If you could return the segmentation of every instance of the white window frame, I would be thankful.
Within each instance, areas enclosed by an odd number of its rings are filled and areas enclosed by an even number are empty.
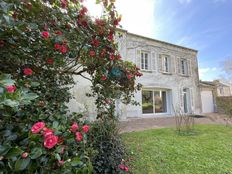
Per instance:
[[[163,58],[163,73],[165,73],[170,74],[171,72],[171,57],[168,55],[163,55],[162,60]]]
[[[142,110],[142,114],[145,115],[165,115],[170,114],[169,107],[170,107],[169,105],[170,103],[169,99],[170,101],[169,94],[170,96],[169,91],[170,90],[158,88],[153,88],[149,89],[151,88],[145,88],[147,89],[142,89],[141,92],[141,98],[142,96],[142,91],[152,91],[153,107],[153,113],[143,113],[143,108],[141,108]],[[154,108],[155,104],[155,91],[164,92],[165,92],[166,98],[166,112],[158,113],[155,112],[155,106]]]
[[[144,71],[150,71],[151,70],[150,66],[151,68],[151,64],[150,53],[147,51],[141,51],[140,54],[140,69]]]
[[[181,68],[180,66],[181,73],[180,71],[181,75],[189,76],[187,75],[189,75],[189,71],[188,67],[189,67],[188,63],[189,63],[187,59],[183,58],[181,58],[180,60],[180,64]]]

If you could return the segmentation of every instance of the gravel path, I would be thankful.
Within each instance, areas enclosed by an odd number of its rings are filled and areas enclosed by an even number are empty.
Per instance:
[[[138,118],[134,118],[127,121],[122,121],[120,124],[120,130],[122,133],[125,132],[142,131],[144,130],[158,128],[175,127],[175,119],[174,117],[170,117],[168,118],[142,118],[144,119]],[[209,113],[211,114],[206,114],[202,116],[204,117],[194,118],[195,125],[196,124],[222,124],[226,125],[225,116],[217,113]]]

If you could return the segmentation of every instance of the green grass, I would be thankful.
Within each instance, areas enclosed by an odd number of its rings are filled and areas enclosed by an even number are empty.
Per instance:
[[[136,174],[232,174],[232,127],[228,127],[217,125],[200,125],[195,127],[195,134],[189,135],[178,135],[175,130],[170,128],[158,129],[154,129],[141,132],[125,133],[123,137],[132,154],[132,171]]]

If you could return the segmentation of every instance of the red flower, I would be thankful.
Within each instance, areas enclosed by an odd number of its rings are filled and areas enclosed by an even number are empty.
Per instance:
[[[119,25],[119,20],[115,19],[117,20],[114,20],[114,24],[115,26]]]
[[[89,54],[91,57],[95,56],[95,51],[91,50],[89,53]]]
[[[98,40],[94,39],[91,44],[96,47],[97,47],[101,44],[100,43]]]
[[[102,56],[100,57],[104,57],[106,53],[106,49],[103,49],[100,55]]]
[[[48,64],[53,64],[54,62],[55,61],[51,58],[47,59],[47,61]]]
[[[60,166],[64,165],[65,161],[64,163],[64,160],[59,160],[58,162],[58,166]]]
[[[113,35],[111,34],[108,35],[108,40],[112,41],[113,39]]]
[[[135,75],[140,77],[140,76],[144,75],[142,73],[138,72],[137,71]]]
[[[83,7],[80,11],[80,15],[82,15],[82,16],[86,14],[88,10],[86,7]]]
[[[28,68],[24,68],[23,73],[26,75],[31,75],[33,73],[32,69]]]
[[[81,140],[82,142],[83,137],[81,133],[80,132],[76,132],[76,141],[80,142]]]
[[[58,30],[54,32],[56,33],[54,34],[58,35],[62,35],[62,32]]]
[[[43,135],[45,138],[50,135],[53,135],[54,131],[54,130],[46,128],[45,130],[44,128]]]
[[[117,56],[118,61],[119,60],[122,58],[120,54]]]
[[[127,172],[130,170],[128,169],[130,168],[126,167],[123,169]]]
[[[49,149],[53,148],[57,143],[58,141],[58,136],[52,135],[48,135],[50,136],[45,137],[44,142],[44,147],[48,148]]]
[[[13,85],[11,86],[6,86],[7,92],[9,93],[13,93],[16,89],[17,88]]]
[[[25,152],[23,153],[22,153],[21,157],[23,158],[27,158],[28,154],[29,153]]]
[[[133,78],[133,75],[129,74],[127,76],[128,80],[129,79]]]
[[[123,170],[125,169],[125,166],[122,164],[120,164],[119,167],[122,171]]]
[[[102,81],[105,81],[107,78],[104,74],[101,78]]]
[[[5,43],[3,40],[0,40],[0,47],[3,47]]]
[[[73,123],[71,127],[71,132],[75,133],[79,127],[77,123]]]
[[[49,32],[45,31],[42,32],[42,37],[46,39],[50,37],[50,36]]]
[[[60,48],[60,52],[63,54],[67,53],[67,47],[64,45],[63,44]]]
[[[86,134],[89,130],[89,125],[84,125],[82,128],[82,129]]]
[[[110,55],[110,59],[112,62],[115,58],[113,54]]]
[[[43,122],[38,122],[36,123],[32,126],[31,131],[33,134],[40,132],[40,130],[41,130],[45,127],[45,123]]]
[[[54,46],[55,50],[59,50],[61,46],[61,45],[57,43],[56,42]]]

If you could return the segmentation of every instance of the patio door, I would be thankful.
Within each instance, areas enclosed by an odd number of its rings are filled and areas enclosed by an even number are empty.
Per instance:
[[[167,113],[167,91],[165,90],[161,90],[155,89],[153,90],[143,90],[142,93],[142,110],[143,114],[154,114],[163,113]]]
[[[191,110],[190,107],[191,109],[190,104],[190,92],[188,88],[184,88],[183,91],[183,101],[184,113],[190,113]]]

